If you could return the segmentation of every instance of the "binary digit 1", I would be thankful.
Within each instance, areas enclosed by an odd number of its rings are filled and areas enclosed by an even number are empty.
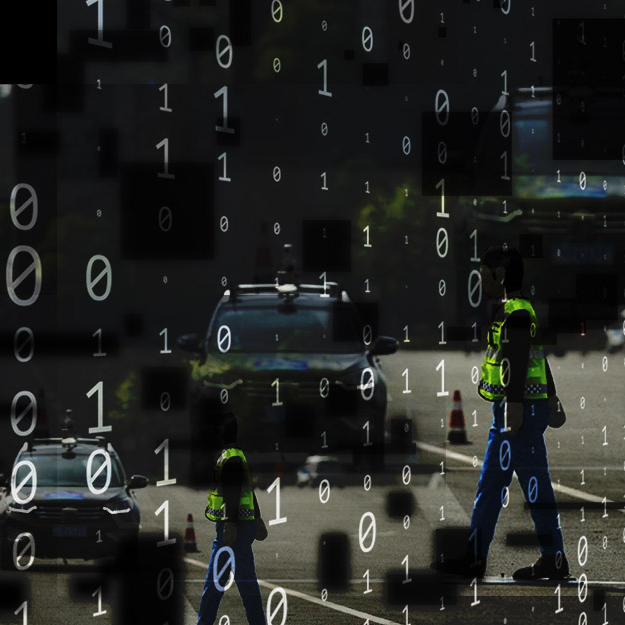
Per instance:
[[[97,14],[98,28],[97,26],[98,34],[97,39],[90,37],[88,39],[88,43],[94,45],[107,48],[112,48],[112,43],[108,42],[103,39],[103,8],[104,0],[86,0],[87,6],[91,6],[94,4],[98,4]]]
[[[280,477],[277,477],[271,485],[267,488],[267,492],[270,493],[275,489],[276,491],[276,518],[269,521],[270,526],[284,523],[288,520],[286,516],[282,517],[280,515]]]
[[[164,479],[157,481],[156,486],[158,487],[163,486],[172,485],[176,484],[176,478],[169,478],[169,439],[165,439],[154,451],[155,454],[159,454],[162,449],[164,453]]]

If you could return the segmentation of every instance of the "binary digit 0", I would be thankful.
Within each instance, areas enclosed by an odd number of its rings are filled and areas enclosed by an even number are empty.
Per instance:
[[[370,324],[366,324],[363,328],[363,341],[366,346],[369,346],[372,342],[372,328]]]
[[[233,550],[227,546],[223,546],[216,552],[213,573],[213,581],[215,585],[220,592],[225,592],[230,588],[234,580],[235,570],[235,558]],[[219,580],[227,569],[230,569],[230,576],[225,586],[222,586]],[[223,567],[219,568],[219,560],[222,553],[226,553],[227,557],[226,561]]]
[[[437,91],[435,98],[435,113],[438,124],[445,127],[449,120],[450,106],[449,97],[445,90],[441,89]]]
[[[221,389],[220,394],[220,400],[222,404],[226,404],[228,402],[229,396],[228,389],[223,388],[225,389]]]
[[[329,481],[327,479],[323,479],[319,485],[319,498],[321,503],[323,504],[327,503],[330,497],[330,493],[331,489]]]
[[[359,541],[360,549],[365,553],[369,552],[374,548],[376,537],[376,519],[372,512],[365,512],[362,516],[359,523]],[[370,541],[368,545],[365,545],[365,542],[371,533]],[[368,525],[364,528],[365,519],[369,520]]]
[[[220,67],[227,69],[231,66],[233,58],[233,47],[230,38],[226,35],[220,35],[217,39],[215,48],[216,60]],[[227,57],[225,61],[223,57]]]
[[[409,155],[411,151],[411,141],[409,137],[408,136],[404,136],[402,140],[402,150],[405,155]]]
[[[11,476],[10,492],[12,498],[17,504],[24,505],[30,502],[35,497],[37,486],[37,470],[33,463],[27,460],[23,460],[15,464]],[[17,480],[17,474],[21,467],[25,467],[27,470],[25,475],[18,485]],[[22,491],[29,486],[30,481],[30,492],[24,497],[20,496]]]
[[[370,491],[371,487],[371,476],[372,475],[366,474],[363,481],[363,487],[366,492]],[[624,536],[623,539],[625,543],[625,528],[623,532]]]
[[[159,573],[156,583],[157,587],[157,593],[160,600],[168,600],[172,596],[174,589],[174,577],[172,569],[167,567],[162,569]]]
[[[511,7],[511,1],[513,0],[500,0],[500,6],[502,13],[506,15],[510,13]]]
[[[166,25],[161,25],[159,31],[159,40],[161,45],[165,48],[169,48],[171,44],[172,40],[172,36],[170,28]]]
[[[329,394],[329,386],[330,384],[328,378],[324,377],[320,379],[319,388],[319,392],[321,397],[323,398],[327,398]]]
[[[478,270],[474,269],[469,273],[468,284],[468,299],[471,306],[475,308],[480,305],[482,298],[482,287],[481,276]]]
[[[34,395],[28,391],[19,391],[14,397],[11,406],[11,425],[14,433],[18,436],[29,436],[35,429],[37,421],[37,401]],[[28,428],[24,430],[19,429],[19,424],[28,414],[30,414],[30,424]],[[26,405],[21,407],[19,415],[17,411],[17,405],[22,396],[27,399]]]
[[[586,175],[584,171],[581,171],[579,175],[579,186],[581,190],[585,190],[586,189],[587,179]]]
[[[449,239],[448,234],[446,229],[442,227],[438,229],[436,237],[436,245],[437,253],[440,258],[445,258],[448,252],[449,243]]]
[[[363,49],[367,52],[371,52],[373,45],[373,32],[371,28],[367,26],[365,26],[362,31],[361,38]]]
[[[217,625],[230,625],[230,620],[228,615],[222,615],[222,616],[219,621],[219,624]]]
[[[373,397],[375,388],[375,383],[373,371],[371,367],[367,367],[361,373],[359,389],[360,388],[362,398],[367,401]]]
[[[224,233],[228,231],[229,225],[229,221],[227,217],[228,216],[222,216],[220,219],[220,230]]]
[[[281,170],[279,166],[275,166],[273,169],[273,180],[278,183],[281,179]]]
[[[38,197],[34,188],[30,185],[26,183],[18,183],[12,190],[10,198],[10,212],[13,225],[19,230],[26,231],[32,228],[36,222],[38,214]],[[19,217],[27,208],[31,208],[31,219],[26,223],[20,223]],[[20,190],[24,190],[28,192],[28,196],[20,205],[16,207],[16,201]]]
[[[402,470],[402,481],[404,485],[409,485],[411,481],[411,469],[409,465],[405,465]]]
[[[279,23],[283,20],[283,6],[281,0],[272,0],[271,7],[271,14],[274,22]]]
[[[35,557],[35,540],[33,535],[28,532],[22,532],[16,536],[13,542],[12,556],[15,568],[19,571],[23,571],[29,569],[33,564]],[[30,559],[24,564],[21,563],[21,559],[27,551],[30,551]],[[19,544],[23,539],[27,540],[25,545],[18,553]]]
[[[217,344],[218,348],[221,353],[227,353],[231,346],[231,331],[228,325],[223,325],[219,327],[217,335]]]
[[[447,160],[447,144],[443,141],[439,141],[437,148],[437,159],[440,164],[445,164]]]
[[[95,449],[90,455],[87,463],[86,472],[87,485],[91,493],[95,495],[100,495],[107,491],[110,485],[112,475],[110,455],[106,449]],[[106,471],[103,487],[97,488],[94,484],[102,472],[102,471]],[[103,459],[100,465],[94,472],[93,467],[94,460],[96,456],[102,456]]]
[[[7,259],[6,272],[6,285],[8,294],[13,303],[19,306],[29,306],[36,302],[40,294],[42,282],[42,268],[40,258],[38,254],[31,246],[21,245],[12,249]],[[32,292],[29,297],[24,298],[19,296],[16,292],[17,287],[34,271],[35,279]],[[16,257],[21,253],[29,255],[32,261],[16,278],[14,275],[14,268]]]
[[[22,326],[15,332],[13,345],[14,349],[14,357],[20,362],[24,363],[30,361],[34,353],[34,335],[32,329]]]
[[[415,6],[414,0],[398,0],[399,9],[400,17],[404,23],[409,24],[413,21],[414,16]]]
[[[102,255],[93,255],[90,259],[87,265],[86,272],[86,284],[88,292],[91,298],[96,301],[103,301],[109,296],[112,284],[112,269],[109,261],[107,257]],[[103,292],[99,295],[95,294],[94,287],[105,277],[105,287]],[[100,261],[103,265],[103,268],[97,276],[93,279],[93,268],[96,262]]]
[[[268,625],[274,625],[274,619],[278,613],[278,612],[282,610],[282,617],[278,625],[285,625],[286,621],[288,608],[286,591],[280,587],[272,589],[267,601],[267,615]],[[274,609],[272,609],[272,602],[275,594],[279,596],[278,603]]]
[[[170,208],[166,206],[160,208],[158,215],[158,221],[159,227],[163,232],[167,232],[171,230],[173,218],[172,212]]]

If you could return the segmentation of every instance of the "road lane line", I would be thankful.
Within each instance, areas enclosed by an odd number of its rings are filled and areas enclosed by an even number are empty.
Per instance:
[[[259,585],[267,589],[272,590],[276,588],[281,588],[288,595],[328,608],[375,623],[382,625],[401,625],[401,624],[384,618],[372,615],[329,601],[325,601],[307,594],[270,583],[262,580],[258,580]],[[209,564],[190,558],[184,558],[185,562],[206,570]]]
[[[473,457],[440,447],[419,441],[415,441],[418,448],[422,450],[444,456],[473,466]],[[603,498],[598,496],[583,492],[577,489],[552,482],[553,490],[585,501],[596,503],[603,503]],[[478,457],[476,466],[482,467],[483,462]],[[617,508],[617,512],[625,513],[625,509]],[[606,499],[607,504],[616,503],[612,500]]]

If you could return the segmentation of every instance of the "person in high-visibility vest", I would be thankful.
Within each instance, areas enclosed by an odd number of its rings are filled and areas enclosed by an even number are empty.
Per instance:
[[[217,458],[213,475],[213,486],[208,495],[205,516],[215,523],[216,531],[198,616],[198,625],[214,625],[223,594],[229,586],[230,573],[233,569],[234,578],[245,609],[248,625],[262,625],[266,623],[262,599],[256,573],[252,546],[254,539],[263,540],[268,536],[253,489],[246,457],[242,450],[236,446],[237,422],[233,413],[227,413],[216,431],[217,437],[221,439],[223,449]]]
[[[500,510],[510,497],[509,487],[515,471],[525,496],[538,537],[541,555],[533,565],[518,569],[513,574],[514,579],[564,579],[570,574],[550,475],[544,436],[547,426],[558,427],[564,424],[565,414],[555,392],[555,386],[543,349],[536,314],[530,302],[522,295],[523,263],[520,253],[513,248],[493,247],[487,250],[482,258],[480,268],[482,288],[485,295],[498,301],[488,334],[488,346],[482,366],[478,392],[483,399],[492,402],[493,418],[472,512],[469,543],[466,554],[435,565],[436,569],[469,577],[483,577]]]

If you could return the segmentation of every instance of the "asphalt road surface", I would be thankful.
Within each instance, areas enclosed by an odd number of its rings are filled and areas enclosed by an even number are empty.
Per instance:
[[[422,623],[598,623],[625,623],[625,471],[625,364],[622,354],[574,353],[550,360],[555,380],[569,419],[564,428],[547,432],[551,469],[571,572],[582,581],[575,585],[514,586],[473,583],[471,579],[445,585],[434,583],[426,572],[432,559],[435,531],[467,525],[489,425],[490,406],[477,396],[471,368],[480,364],[481,354],[402,352],[383,361],[390,391],[388,418],[412,418],[418,447],[416,457],[391,457],[386,476],[373,476],[369,490],[364,487],[365,475],[355,474],[351,484],[342,489],[331,485],[329,492],[280,484],[279,511],[277,507],[277,489],[256,491],[266,522],[282,520],[269,526],[269,539],[255,545],[256,564],[263,597],[274,624],[289,623],[396,623],[400,625]],[[158,624],[195,623],[215,526],[203,518],[206,492],[178,485],[136,491],[142,509],[142,536],[154,543],[164,539],[164,517],[155,513],[166,499],[169,503],[168,533],[177,544],[147,550],[146,563],[131,575],[103,574],[93,562],[36,560],[28,571],[1,575],[0,623],[56,624],[149,622]],[[532,524],[517,482],[512,482],[509,505],[502,511],[486,573],[491,576],[510,575],[515,568],[533,562],[539,553],[532,541]],[[445,442],[454,389],[461,390],[469,444],[453,446]],[[235,584],[224,595],[220,611],[221,625],[247,622]],[[397,502],[398,493],[411,493],[414,506],[408,522],[389,516],[389,500]],[[169,567],[173,573],[159,578],[161,596],[176,598],[175,610],[148,590],[142,581]],[[184,552],[181,544],[189,512],[193,515],[198,551]],[[319,570],[335,574],[319,580]]]

